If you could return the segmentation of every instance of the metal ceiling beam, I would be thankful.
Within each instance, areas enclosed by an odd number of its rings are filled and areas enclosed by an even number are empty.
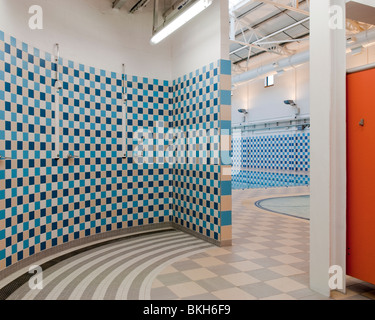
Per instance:
[[[247,47],[252,47],[260,49],[264,51],[272,52],[278,54],[283,54],[287,53],[285,49],[285,48],[276,47],[274,50],[267,49],[259,46],[266,43],[261,43],[265,40],[276,35],[294,27],[300,24],[307,22],[310,18],[308,17],[306,18],[295,23],[289,26],[279,30],[273,33],[263,37],[249,44],[245,44],[237,41],[236,43],[243,45],[243,46],[235,50],[230,53],[231,54],[235,53]],[[294,41],[296,40],[294,39],[290,39]],[[282,44],[282,41],[278,42],[280,43],[281,42]]]
[[[151,0],[139,0],[130,10],[129,12],[131,13],[135,13],[137,11],[141,8],[146,6],[150,1]]]
[[[247,58],[241,58],[240,60],[236,61],[233,62],[233,66],[234,66],[243,62],[249,59]],[[303,35],[292,40],[299,40],[303,41],[305,38],[305,37],[309,36],[309,33],[307,33]],[[253,58],[265,53],[264,51],[260,51],[256,53],[255,53],[250,57]]]
[[[295,7],[283,4],[275,1],[269,0],[252,0],[258,2],[262,2],[266,4],[274,5],[274,6],[282,8],[299,13],[305,15],[309,16],[310,14],[308,11]]]
[[[254,42],[255,44],[263,41],[269,38],[279,34],[292,28],[297,26],[301,24],[309,21],[311,19],[308,17],[306,18],[288,26],[273,33],[266,36],[261,39]]]
[[[275,14],[256,24],[251,26],[251,29],[256,29],[260,26],[278,17],[284,15],[282,14],[287,14],[288,9],[284,9]],[[240,20],[244,19],[243,17],[247,15],[250,12],[245,12],[247,13],[242,14],[237,17],[233,12],[232,15],[236,20]],[[305,0],[304,2],[308,1],[309,0]],[[239,32],[236,36],[240,34]],[[296,22],[298,22],[297,20]]]
[[[310,39],[308,38],[304,38],[302,39],[295,39],[285,40],[271,41],[259,43],[260,44],[264,45],[273,44],[281,44],[297,42],[307,41]]]
[[[284,46],[279,44],[285,44],[291,41],[297,41],[292,37],[288,36],[288,40],[267,43],[263,41],[282,32],[286,33],[285,31],[298,25],[300,25],[309,20],[309,12],[299,8],[300,2],[299,0],[291,0],[290,5],[281,4],[277,1],[265,0],[243,0],[231,8],[232,28],[233,26],[231,39],[235,40],[242,34],[244,41],[233,41],[242,46],[229,53],[237,56],[238,52],[243,50],[249,47],[249,57],[240,59],[238,62],[249,60],[250,56],[255,56],[266,52],[284,55],[290,55],[295,52],[289,50]],[[259,37],[256,35],[257,40],[250,42],[249,40],[254,36],[248,37],[244,35],[249,33],[256,34],[255,26],[251,27],[249,21],[247,21],[245,17],[249,11],[256,11],[259,6],[266,5],[272,5],[279,8],[280,11],[260,23],[256,25],[256,27],[285,13],[289,10],[302,14],[307,15],[307,18],[301,20],[287,27],[266,36],[262,35]],[[240,24],[240,20],[246,22],[248,28],[241,28],[241,31],[237,34],[235,25]],[[254,4],[257,5],[246,13],[241,13],[241,10],[246,9],[250,4]],[[260,49],[260,51],[253,54],[251,54],[251,48]],[[310,3],[306,0],[305,1],[301,1],[301,3]]]
[[[280,44],[284,44],[290,42],[297,42],[302,40],[309,40],[304,37],[310,34],[308,33],[303,35],[295,39],[285,40],[270,42],[263,42],[269,38],[285,31],[298,25],[310,21],[310,16],[304,19],[296,22],[296,23],[289,26],[283,29],[281,29],[260,39],[253,42],[251,46],[243,44],[245,43],[236,42],[239,44],[243,45],[243,46],[232,51],[230,54],[235,54],[240,51],[244,49],[249,47],[253,47],[259,49],[261,49],[255,45],[261,46],[259,45]],[[347,19],[346,22],[347,30],[358,33],[368,29],[368,26],[349,19]],[[247,58],[243,58],[233,63],[238,63],[243,62]],[[269,50],[260,50],[262,51],[253,55],[255,56],[259,54]],[[283,51],[279,51],[280,54]],[[277,51],[272,53],[278,53]]]
[[[232,54],[237,52],[247,47],[258,49],[265,52],[274,53],[279,55],[283,55],[284,53],[280,51],[276,50],[276,48],[269,48],[256,45],[251,43],[247,43],[235,40],[231,40],[231,42],[239,44],[243,46],[244,47],[239,48],[232,52],[230,53]]]
[[[259,68],[251,69],[243,73],[232,77],[232,84],[237,84],[252,80],[260,76],[265,75],[268,73],[287,68],[300,65],[309,61],[310,55],[309,49],[307,50],[296,54],[269,64],[260,66]],[[355,35],[353,42],[347,42],[347,48],[352,49],[362,45],[362,46],[375,43],[375,27],[362,32]]]
[[[121,9],[121,8],[125,3],[128,0],[115,0],[112,5],[112,8]]]
[[[230,11],[235,12],[240,10],[247,5],[252,3],[255,1],[253,0],[244,0],[234,6],[230,8]]]
[[[289,10],[305,15],[309,16],[311,14],[307,11],[302,9],[300,9],[298,5],[294,6],[286,5],[285,4],[270,0],[244,0],[231,8],[231,11],[234,12],[241,10],[244,7],[253,3],[262,3],[271,5]]]

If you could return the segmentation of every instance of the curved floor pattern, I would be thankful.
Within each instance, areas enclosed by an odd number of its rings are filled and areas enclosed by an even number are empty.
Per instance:
[[[122,239],[114,243],[106,244],[79,254],[62,261],[43,271],[43,290],[30,290],[28,283],[23,284],[19,289],[9,296],[7,300],[116,300],[127,300],[150,299],[150,293],[153,281],[160,271],[176,261],[201,252],[214,246],[209,243],[177,230],[168,230],[168,231]]]
[[[300,195],[302,196],[280,197],[270,198],[262,200],[256,201],[255,205],[260,208],[266,210],[276,213],[278,213],[296,217],[304,219],[309,220],[310,208],[310,195]]]

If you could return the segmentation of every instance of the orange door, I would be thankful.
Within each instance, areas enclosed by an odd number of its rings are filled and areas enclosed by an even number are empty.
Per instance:
[[[354,73],[347,76],[347,187],[347,274],[364,281],[375,284],[375,69]]]

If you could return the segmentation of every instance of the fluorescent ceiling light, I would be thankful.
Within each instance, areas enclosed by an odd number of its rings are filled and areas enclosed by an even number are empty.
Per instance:
[[[151,42],[152,44],[156,44],[160,42],[193,18],[209,6],[210,6],[213,0],[197,0],[190,6],[180,14],[169,22],[153,35]]]
[[[354,48],[351,49],[351,53],[352,55],[356,55],[362,53],[362,51],[363,47],[361,46]]]

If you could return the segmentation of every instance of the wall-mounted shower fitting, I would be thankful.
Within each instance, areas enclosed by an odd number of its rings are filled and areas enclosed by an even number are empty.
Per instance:
[[[57,91],[62,89],[63,87],[62,83],[59,79],[59,67],[60,53],[59,44],[57,43],[55,44],[55,48],[56,54],[55,54],[56,72],[55,84],[54,86]]]
[[[125,64],[122,64],[122,74],[123,86],[122,90],[123,96],[122,117],[122,130],[123,140],[122,144],[123,148],[123,152],[122,159],[127,159],[126,144],[126,139],[127,131],[126,133],[127,123],[127,114],[126,116],[127,108],[127,97],[126,93],[125,74]]]
[[[70,159],[79,158],[73,154],[72,155],[69,151],[67,154],[67,159]]]
[[[11,158],[9,157],[7,157],[0,155],[0,160],[11,160]]]
[[[238,112],[242,114],[243,114],[244,118],[243,119],[244,124],[246,121],[246,116],[248,113],[249,112],[245,109],[238,109]]]
[[[291,106],[293,109],[295,116],[295,120],[297,117],[300,113],[300,109],[297,105],[294,100],[284,100],[284,104],[287,105]]]
[[[54,157],[52,157],[56,160],[60,160],[60,147],[59,143],[60,143],[59,139],[60,133],[59,125],[60,117],[60,103],[59,99],[60,95],[60,90],[62,90],[63,86],[60,80],[59,79],[59,66],[60,54],[59,45],[57,42],[54,47],[55,51],[56,75],[54,87],[55,89],[54,95],[55,99],[55,104],[54,108],[55,112],[55,144]]]
[[[61,81],[57,80],[55,82],[55,90],[59,91],[60,90],[63,88]]]

